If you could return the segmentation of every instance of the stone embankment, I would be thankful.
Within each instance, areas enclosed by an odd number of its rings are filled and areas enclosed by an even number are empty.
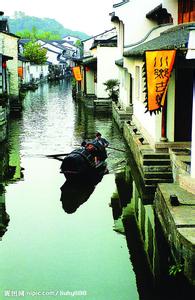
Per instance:
[[[172,254],[177,265],[181,265],[183,268],[184,274],[191,284],[195,286],[195,194],[190,193],[182,188],[176,183],[162,183],[158,185],[156,193],[154,202],[154,206],[162,227],[166,238],[171,250]]]
[[[195,287],[195,181],[190,176],[190,143],[159,143],[154,150],[146,139],[142,135],[138,128],[133,125],[128,115],[121,118],[115,106],[113,106],[113,117],[122,130],[128,145],[133,156],[134,164],[137,168],[141,184],[136,185],[142,187],[138,190],[144,205],[151,204],[151,206],[154,199],[154,209],[159,219],[176,265],[183,267],[184,274],[190,283]]]

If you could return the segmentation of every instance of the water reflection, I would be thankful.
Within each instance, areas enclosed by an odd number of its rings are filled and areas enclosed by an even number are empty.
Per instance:
[[[13,290],[64,290],[82,289],[87,291],[89,299],[106,299],[119,300],[138,299],[137,290],[133,268],[129,262],[129,255],[124,237],[117,234],[112,230],[113,221],[108,203],[115,188],[114,174],[106,175],[100,183],[96,186],[73,185],[67,182],[63,184],[64,179],[60,173],[60,166],[59,161],[48,159],[43,155],[59,153],[69,153],[85,138],[90,140],[94,138],[94,133],[99,130],[110,142],[114,147],[125,148],[125,144],[119,131],[112,119],[104,116],[94,116],[93,111],[73,102],[71,96],[71,92],[66,82],[59,85],[45,85],[33,92],[29,92],[24,102],[24,110],[20,120],[12,120],[10,125],[9,146],[8,156],[4,155],[6,166],[14,166],[10,175],[16,184],[7,185],[8,181],[3,183],[6,187],[6,194],[2,194],[0,199],[1,205],[2,234],[4,234],[9,221],[5,208],[10,217],[9,229],[1,242],[0,253],[0,263],[1,267],[0,278],[1,285],[0,292],[0,298],[3,299],[3,291],[9,288]],[[124,159],[125,153],[109,150],[108,167],[112,170]],[[24,178],[21,171],[24,167]],[[61,191],[61,203],[59,200]]]
[[[10,219],[9,216],[6,211],[5,200],[5,194],[4,187],[1,183],[0,185],[0,240],[2,240],[2,236],[4,235],[7,230],[7,227]]]
[[[65,212],[69,214],[76,212],[77,208],[89,199],[90,196],[93,192],[95,188],[95,186],[94,185],[86,184],[74,183],[67,181],[62,185],[61,190],[61,196],[60,201],[62,202],[62,206]]]

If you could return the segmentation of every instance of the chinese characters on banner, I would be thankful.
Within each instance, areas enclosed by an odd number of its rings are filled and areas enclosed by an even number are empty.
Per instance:
[[[147,100],[146,98],[147,106],[147,111],[154,112],[159,110],[163,106],[164,106],[168,83],[173,66],[175,58],[176,50],[161,50],[157,51],[146,51],[146,68],[147,90]]]
[[[75,78],[77,81],[81,81],[82,79],[81,71],[79,66],[74,67],[72,68],[73,74]]]

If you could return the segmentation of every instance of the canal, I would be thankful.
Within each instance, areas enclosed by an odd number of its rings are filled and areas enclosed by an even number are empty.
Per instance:
[[[133,266],[129,256],[129,252],[125,235],[113,230],[114,223],[112,209],[110,205],[111,197],[116,190],[115,177],[115,172],[120,172],[121,165],[126,157],[124,151],[108,150],[108,165],[110,172],[95,188],[86,192],[78,188],[77,192],[81,198],[87,193],[75,209],[73,213],[67,213],[62,209],[61,194],[61,187],[64,183],[64,177],[59,171],[60,161],[46,158],[46,154],[66,153],[74,149],[84,139],[93,140],[96,130],[100,131],[109,141],[111,146],[124,150],[126,146],[119,131],[110,116],[104,115],[95,116],[91,107],[85,108],[72,100],[70,83],[63,81],[58,84],[49,85],[45,84],[41,86],[34,92],[28,92],[24,101],[23,115],[10,121],[8,143],[5,153],[1,150],[2,161],[7,159],[9,166],[12,166],[8,179],[1,183],[0,199],[1,209],[1,223],[4,223],[4,229],[1,225],[0,258],[0,299],[24,297],[28,299],[42,299],[46,297],[53,299],[59,299],[77,297],[77,299],[104,300],[108,299],[112,300],[139,299],[139,293]]]
[[[140,188],[132,159],[121,133],[109,114],[94,114],[93,108],[74,101],[72,97],[70,82],[62,81],[56,84],[42,84],[36,91],[27,93],[24,102],[24,108],[22,116],[10,119],[8,141],[0,147],[0,299],[17,299],[21,297],[28,299],[70,299],[74,296],[78,299],[103,300],[193,299],[191,291],[180,276],[170,277],[169,273],[170,267],[175,267],[159,225],[152,205],[144,205],[140,195]],[[109,140],[110,147],[122,150],[108,149],[108,160],[109,173],[95,186],[84,187],[80,185],[67,184],[63,176],[60,172],[60,161],[46,157],[47,155],[59,153],[68,153],[80,145],[83,140],[93,140],[96,131],[100,131],[105,138]]]

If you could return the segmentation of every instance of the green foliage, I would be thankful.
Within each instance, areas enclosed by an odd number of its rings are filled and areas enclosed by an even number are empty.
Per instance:
[[[107,80],[107,81],[103,83],[106,87],[105,91],[109,92],[108,93],[108,96],[115,102],[119,101],[118,100],[119,92],[119,86],[120,82],[116,79],[111,79]]]
[[[40,65],[46,63],[47,59],[46,54],[47,54],[47,50],[43,48],[41,48],[40,44],[37,43],[33,41],[31,41],[25,45],[24,48],[24,57],[33,62]]]
[[[16,35],[20,36],[20,38],[25,39],[34,39],[51,40],[60,40],[61,38],[59,34],[55,34],[51,32],[47,31],[45,32],[38,30],[40,31],[38,31],[35,26],[33,30],[32,28],[32,31],[28,30],[24,30],[20,32],[16,32]]]
[[[66,35],[70,35],[78,38],[82,40],[89,38],[89,35],[79,31],[73,31],[70,29],[64,28],[64,26],[60,23],[54,19],[48,18],[41,18],[30,16],[26,16],[24,12],[18,11],[20,12],[15,12],[14,17],[15,18],[9,18],[9,23],[10,31],[15,34],[20,33],[21,34],[17,34],[23,38],[30,38],[30,34],[32,31],[33,27],[37,29],[37,30],[36,34],[41,35],[39,34],[44,34],[45,32],[49,32],[55,36],[60,36],[60,39]],[[40,38],[39,35],[38,38]],[[23,34],[25,33],[26,35]]]
[[[177,274],[182,272],[183,270],[183,265],[181,264],[176,264],[178,265],[173,265],[169,267],[169,275],[175,277]]]

